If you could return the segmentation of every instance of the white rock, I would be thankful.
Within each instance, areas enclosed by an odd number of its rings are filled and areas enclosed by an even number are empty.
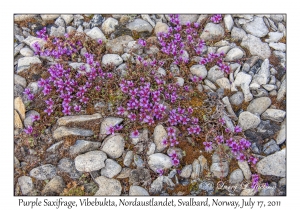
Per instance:
[[[162,140],[165,138],[167,138],[167,133],[165,129],[162,125],[157,125],[154,130],[154,142],[156,146],[156,151],[159,152],[163,151],[166,147],[166,146],[162,144]]]
[[[70,24],[74,18],[73,15],[61,15],[61,18],[65,21],[66,25]]]
[[[124,159],[123,164],[128,167],[131,165],[133,158],[133,152],[132,151],[128,151],[125,156]]]
[[[57,120],[57,124],[60,126],[63,126],[71,123],[75,123],[86,122],[94,120],[101,119],[102,116],[98,113],[96,113],[92,115],[82,115],[70,116],[66,116],[62,117]]]
[[[146,32],[144,31],[152,32],[153,27],[146,21],[141,19],[135,19],[134,21],[129,23],[126,27],[133,31],[134,30],[138,32]]]
[[[240,127],[241,127],[243,131],[250,129],[255,128],[259,125],[260,121],[261,121],[259,117],[255,115],[250,112],[246,111],[242,112],[239,116],[239,120],[238,123]]]
[[[281,102],[286,94],[286,78],[281,84],[280,89],[278,91],[277,99],[275,99],[279,102]]]
[[[94,28],[90,30],[90,31],[86,33],[87,35],[88,36],[93,39],[98,41],[100,39],[104,42],[106,42],[106,38],[102,31],[97,27],[94,27]]]
[[[84,154],[77,156],[74,161],[75,162],[75,166],[78,171],[87,172],[95,171],[99,170],[104,167],[105,167],[105,163],[103,162],[107,159],[107,155],[104,152],[100,151],[91,151]]]
[[[275,153],[264,158],[258,162],[256,166],[257,168],[258,173],[262,174],[263,175],[271,175],[281,177],[286,177],[286,149],[282,149],[282,150]]]
[[[208,23],[205,27],[200,37],[202,39],[206,41],[216,40],[220,39],[224,36],[225,32],[223,28],[220,24]]]
[[[217,53],[222,53],[222,51],[225,55],[231,48],[230,46],[222,46],[224,47],[220,47],[217,51]]]
[[[160,153],[156,153],[151,155],[148,157],[148,163],[150,168],[155,172],[158,170],[156,169],[168,169],[172,167],[172,162],[170,157],[164,154]]]
[[[46,21],[50,21],[55,19],[60,16],[59,14],[56,14],[52,15],[41,15],[42,20]]]
[[[115,135],[111,135],[104,140],[102,146],[101,145],[101,150],[105,152],[109,157],[114,158],[118,158],[123,154],[124,150],[125,143],[124,140],[123,136],[119,134],[113,134]]]
[[[273,42],[269,43],[269,46],[275,50],[281,51],[284,52],[286,51],[286,44],[282,43],[276,43]]]
[[[24,58],[20,58],[18,61],[17,73],[19,73],[25,70],[29,69],[30,65],[33,64],[37,64],[42,63],[39,58],[35,57],[22,57]]]
[[[229,171],[229,166],[227,161],[223,162],[213,163],[212,164],[210,168],[210,171],[214,174],[212,175],[218,177],[216,178],[221,178],[221,177],[223,178],[227,176]]]
[[[283,38],[283,33],[277,32],[271,32],[267,35],[269,35],[269,38],[264,41],[269,43],[272,42],[277,42],[281,39]]]
[[[204,82],[209,88],[215,91],[216,89],[217,91],[217,87],[210,81],[206,79],[205,78]]]
[[[225,75],[226,74],[222,71],[220,69],[218,66],[214,66],[208,71],[207,78],[208,79],[212,82],[216,82],[216,80],[224,77]]]
[[[243,173],[241,169],[237,169],[235,170],[230,174],[229,183],[232,184],[237,184],[242,182],[244,178]]]
[[[95,133],[91,130],[82,129],[76,128],[71,128],[63,126],[62,126],[58,128],[53,132],[53,135],[52,135],[54,139],[59,139],[64,137],[73,135],[76,136],[93,136],[94,134]]]
[[[119,55],[115,54],[105,54],[102,58],[102,64],[105,65],[112,64],[116,66],[117,66],[123,63],[123,60]]]
[[[262,85],[267,84],[270,78],[269,61],[268,59],[265,59],[261,66],[261,67],[260,71],[256,74],[254,75],[253,79],[253,83],[258,83],[256,84]]]
[[[118,26],[118,21],[116,19],[109,17],[109,18],[105,20],[102,24],[101,28],[104,33],[106,34],[110,34],[116,30],[116,26]]]
[[[65,34],[65,27],[60,26],[58,27],[57,28],[52,26],[51,28],[50,35],[51,36],[59,37],[63,37]]]
[[[202,78],[203,80],[207,75],[207,71],[205,65],[194,65],[190,67],[190,70],[192,74]]]
[[[277,122],[282,122],[285,118],[286,112],[282,110],[276,109],[268,109],[261,115],[261,119],[267,120],[271,120]]]
[[[159,33],[164,32],[162,33],[167,33],[168,31],[169,26],[165,23],[161,22],[157,22],[154,29],[154,33],[157,35]]]
[[[254,17],[254,20],[243,25],[243,29],[247,32],[257,37],[262,37],[266,36],[269,32],[269,31],[263,20],[263,18],[259,17]]]
[[[100,136],[101,134],[100,138],[104,139],[107,135],[107,131],[109,127],[118,125],[119,124],[124,120],[121,118],[112,117],[108,117],[104,119],[101,124],[100,129]]]
[[[105,167],[101,169],[101,176],[104,176],[108,178],[112,178],[121,172],[122,168],[117,162],[111,159],[106,159],[105,162]]]
[[[193,169],[192,166],[193,165],[187,165],[183,167],[181,171],[180,176],[184,178],[189,178],[191,174]]]
[[[184,86],[184,79],[181,77],[175,77],[176,81],[177,84],[182,87]]]
[[[241,44],[241,46],[246,48],[250,51],[251,55],[256,55],[260,57],[261,59],[265,59],[270,57],[271,53],[271,51],[269,46],[267,43],[263,43],[259,38],[254,36],[250,34],[249,34],[243,38]]]
[[[282,144],[285,140],[286,142],[286,118],[281,124],[280,130],[277,135],[276,140],[277,144]]]
[[[18,183],[21,189],[22,195],[26,195],[32,191],[34,187],[32,180],[32,178],[28,176],[22,176],[18,178]]]
[[[252,114],[256,114],[261,115],[264,111],[268,110],[267,109],[271,104],[271,99],[268,97],[260,97],[255,99],[248,105],[247,110],[248,111],[252,113]]]
[[[242,170],[244,176],[247,180],[251,180],[250,179],[252,175],[250,168],[247,162],[245,161],[238,161],[239,168]]]
[[[270,92],[271,91],[276,89],[278,87],[275,85],[270,84],[266,84],[261,86],[263,87],[263,88]]]
[[[14,84],[16,84],[20,85],[25,88],[27,85],[26,79],[16,74],[14,74]]]
[[[216,82],[219,87],[225,89],[230,89],[230,80],[229,82],[228,78],[219,78],[221,79],[217,79]]]
[[[151,19],[149,15],[141,15],[142,19],[146,21],[151,24],[152,27],[155,27],[155,24]]]
[[[234,61],[240,59],[244,56],[244,54],[242,50],[240,48],[236,47],[236,48],[231,49],[227,54],[225,58],[225,61]]]
[[[234,83],[235,85],[239,87],[240,86],[243,84],[250,86],[249,85],[252,79],[252,76],[248,74],[243,72],[239,72],[236,77]]]
[[[233,20],[231,15],[225,15],[223,19],[224,21],[226,30],[231,31],[234,24]]]
[[[25,57],[30,57],[34,56],[34,52],[30,49],[28,47],[24,47],[26,48],[22,48],[20,51],[20,54],[24,56]]]
[[[234,40],[241,41],[245,36],[246,38],[246,33],[243,29],[235,27],[233,27],[233,29],[231,31],[231,36]]]
[[[121,195],[122,188],[121,184],[118,180],[114,179],[107,178],[103,176],[100,176],[95,179],[95,180],[98,185],[99,185],[99,189],[95,194],[95,196],[117,196]]]
[[[131,186],[129,190],[129,196],[149,196],[149,193],[143,188],[139,186]]]

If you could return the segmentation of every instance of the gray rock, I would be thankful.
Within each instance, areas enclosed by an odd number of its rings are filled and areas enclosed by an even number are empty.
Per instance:
[[[139,32],[144,32],[149,31],[147,32],[151,33],[153,28],[147,21],[140,19],[135,19],[134,21],[129,23],[129,24],[126,25],[127,28],[133,31],[133,30]]]
[[[74,19],[73,15],[61,15],[61,17],[65,22],[66,25],[69,25],[72,21]]]
[[[257,172],[263,175],[271,175],[281,177],[285,177],[286,175],[286,149],[282,149],[282,150],[275,153],[264,158],[257,163]]]
[[[75,161],[75,166],[78,171],[87,172],[95,171],[99,170],[104,167],[105,167],[104,161],[107,159],[107,155],[104,152],[100,151],[91,151],[84,154],[77,156],[74,161]]]
[[[286,186],[286,178],[281,178],[278,183],[278,187]]]
[[[105,152],[109,157],[114,158],[118,158],[123,154],[124,150],[125,143],[124,140],[123,136],[119,134],[113,134],[115,135],[111,135],[104,140],[102,146],[101,145],[101,150]]]
[[[110,17],[106,19],[103,23],[101,28],[104,33],[106,34],[110,34],[116,30],[116,26],[118,26],[118,21],[115,19],[111,17]]]
[[[170,178],[169,178],[165,176],[160,176],[155,180],[153,181],[150,187],[150,188],[149,192],[154,194],[159,193],[160,193],[163,187],[163,185],[164,183],[171,187],[174,187],[175,185]]]
[[[220,24],[208,23],[205,27],[200,37],[202,39],[206,41],[212,41],[219,40],[224,36],[225,32],[223,28]]]
[[[101,115],[98,113],[96,113],[92,115],[82,115],[70,116],[66,116],[62,117],[57,120],[57,124],[60,126],[62,126],[66,125],[70,123],[76,123],[87,122],[93,120],[101,119]]]
[[[139,45],[137,41],[130,41],[124,49],[125,54],[126,53],[130,53],[129,54],[132,52],[136,54],[141,55],[143,52],[143,48],[140,44]]]
[[[27,85],[26,79],[16,74],[14,74],[14,84],[19,85],[20,85],[25,88]]]
[[[269,31],[263,20],[263,18],[259,17],[254,17],[254,20],[243,25],[243,28],[246,32],[251,34],[257,37],[262,37],[266,36],[269,32]]]
[[[181,171],[180,176],[184,178],[189,178],[191,175],[193,169],[192,165],[187,165],[183,167]]]
[[[154,33],[157,35],[159,33],[167,33],[168,31],[169,26],[165,23],[161,22],[157,22],[154,29]]]
[[[88,34],[86,35],[93,39],[98,41],[100,39],[104,42],[106,42],[106,38],[102,31],[97,27],[95,27],[93,28],[85,34]]]
[[[33,44],[37,42],[41,48],[46,44],[46,41],[40,38],[35,37],[31,36],[28,36],[23,42],[27,44],[31,49],[35,51],[35,47],[34,49]]]
[[[277,42],[281,39],[283,38],[283,33],[277,32],[271,32],[267,35],[269,35],[269,39],[267,39],[264,41],[269,43],[272,42]]]
[[[231,48],[231,46],[222,46],[224,47],[220,47],[217,51],[217,53],[222,53],[223,52],[225,54],[229,53],[228,52]]]
[[[32,117],[38,115],[36,116],[40,116],[40,114],[38,112],[34,110],[31,110],[27,112],[25,116],[24,125],[26,127],[31,126],[33,125],[33,121]]]
[[[152,142],[148,144],[148,149],[146,154],[149,156],[150,155],[154,154],[156,147],[156,145]]]
[[[244,96],[242,92],[238,91],[229,98],[231,104],[237,106],[241,105],[244,100]]]
[[[17,73],[24,72],[22,71],[28,70],[31,64],[37,64],[42,63],[39,58],[35,57],[23,57],[18,60]]]
[[[84,17],[81,15],[74,15],[73,18],[74,22],[73,20],[73,26],[78,27],[82,25],[84,21]]]
[[[93,28],[99,26],[103,23],[104,19],[102,15],[98,14],[95,14],[90,22],[90,27]]]
[[[128,46],[127,45],[130,41],[134,41],[132,37],[127,35],[122,35],[124,36],[120,36],[115,39],[111,40],[108,40],[106,44],[106,49],[107,49],[109,53],[122,54],[124,50],[124,46]]]
[[[163,139],[167,137],[167,133],[165,129],[162,125],[157,125],[154,130],[154,142],[156,146],[156,151],[159,152],[163,151],[166,147],[166,146],[162,144]]]
[[[36,15],[14,15],[14,21],[18,22],[19,21],[24,21],[28,19],[34,18]]]
[[[123,163],[124,163],[125,166],[129,167],[131,165],[133,158],[133,152],[132,151],[128,151],[125,156],[124,159]]]
[[[280,89],[279,87],[277,98],[276,100],[279,102],[281,102],[284,98],[286,94],[286,80],[285,78],[281,84]]]
[[[73,135],[76,136],[84,136],[86,137],[95,135],[93,134],[95,133],[91,130],[88,130],[76,128],[70,128],[63,126],[58,128],[53,132],[53,138],[55,139],[59,139],[64,137]]]
[[[62,17],[58,17],[55,22],[54,24],[58,26],[60,26],[64,28],[66,27],[66,24],[63,18]]]
[[[264,154],[269,155],[274,153],[280,150],[279,146],[276,144],[275,140],[272,139],[272,140],[268,142],[265,145],[264,143],[263,150]]]
[[[216,80],[216,84],[221,88],[226,89],[230,89],[230,80],[229,82],[228,78],[221,78]]]
[[[51,15],[41,15],[42,20],[45,21],[49,21],[54,20],[60,16],[59,14],[55,14]]]
[[[210,170],[213,174],[213,176],[216,176],[218,178],[224,177],[223,178],[227,176],[229,172],[229,165],[227,161],[222,161],[224,162],[212,163],[212,164],[210,168]]]
[[[121,184],[118,180],[107,178],[103,176],[100,176],[95,179],[95,180],[99,186],[99,190],[96,192],[95,196],[117,196],[121,195],[122,188]]]
[[[236,47],[232,49],[227,53],[227,54],[225,58],[225,61],[234,61],[242,58],[244,55],[243,51],[240,48]]]
[[[34,56],[34,52],[29,48],[27,47],[25,47],[20,50],[20,54],[24,56],[25,57],[30,57]]]
[[[225,27],[227,31],[231,31],[233,26],[234,26],[234,23],[231,15],[225,15],[223,19],[225,24]]]
[[[274,196],[276,191],[276,183],[274,182],[272,182],[269,186],[265,187],[262,188],[258,195],[261,196]]]
[[[133,159],[136,167],[139,168],[144,167],[144,162],[140,156],[138,155],[134,155]]]
[[[149,193],[143,188],[139,186],[131,186],[129,190],[129,196],[149,196]]]
[[[270,84],[266,84],[261,86],[263,87],[263,88],[270,92],[271,91],[277,89],[277,86],[275,85]]]
[[[142,19],[150,23],[152,27],[155,27],[155,22],[153,22],[149,15],[141,15]]]
[[[75,28],[71,26],[67,26],[66,31],[68,34],[74,31],[76,31],[76,28]]]
[[[165,155],[161,153],[157,153],[150,155],[148,158],[148,163],[150,168],[151,168],[155,173],[157,169],[167,169],[172,167],[172,163],[171,158],[166,155]]]
[[[123,63],[123,59],[117,54],[105,54],[102,58],[102,65],[114,64],[112,65],[117,66]]]
[[[179,24],[182,25],[186,25],[188,22],[193,23],[197,21],[199,17],[199,15],[185,15],[181,14],[180,16],[179,14]]]
[[[267,110],[267,109],[271,104],[271,99],[268,97],[260,97],[255,99],[248,105],[247,110],[248,111],[254,114],[256,114],[260,115]]]
[[[239,168],[242,170],[244,177],[248,180],[251,178],[252,174],[249,166],[247,162],[245,161],[238,161]]]
[[[105,167],[101,169],[101,176],[104,176],[108,178],[112,178],[121,172],[122,168],[117,162],[111,159],[106,159],[105,163]]]
[[[270,57],[271,53],[271,51],[269,46],[267,43],[263,43],[259,38],[254,36],[250,34],[249,34],[243,38],[241,44],[241,46],[246,48],[250,51],[251,55],[256,55],[260,57],[261,59],[265,59]]]
[[[231,36],[234,40],[239,41],[240,41],[245,37],[246,37],[247,34],[246,33],[243,29],[235,27],[233,27],[231,31]]]
[[[217,91],[217,87],[210,81],[206,79],[205,78],[204,82],[206,86],[207,86],[211,89],[215,91],[216,89]]]
[[[261,115],[261,119],[266,119],[271,120],[277,122],[282,122],[285,118],[286,112],[282,110],[276,109],[268,109]]]
[[[58,27],[57,28],[52,26],[51,28],[50,35],[51,36],[59,37],[63,37],[65,33],[65,27],[60,26]]]
[[[270,44],[269,42],[269,46],[275,50],[282,51],[280,52],[285,52],[286,50],[286,44],[282,43],[275,43],[271,42]]]
[[[276,138],[276,140],[277,144],[282,144],[285,140],[286,142],[286,118],[281,124],[280,130]]]
[[[32,169],[29,174],[30,176],[35,178],[39,180],[41,180],[52,179],[55,175],[56,177],[56,167],[50,164],[46,164]]]
[[[128,178],[129,177],[132,170],[129,168],[123,168],[120,173],[117,177],[117,179],[121,179]]]
[[[64,158],[59,161],[58,166],[57,166],[59,171],[67,173],[71,179],[79,179],[81,177],[82,173],[77,170],[75,166],[75,162],[72,160],[68,158]]]
[[[259,89],[252,91],[253,95],[253,96],[258,97],[268,97],[269,93],[268,95],[268,91],[262,88],[259,88]]]
[[[257,128],[256,132],[260,137],[261,135],[261,139],[272,138],[274,134],[276,134],[279,130],[280,128],[276,123],[272,122],[268,121],[270,120],[263,121],[263,119]]]
[[[199,189],[202,190],[206,191],[209,195],[213,195],[212,194],[214,191],[214,183],[210,181],[204,181],[199,184]]]
[[[63,192],[63,191],[66,186],[64,181],[62,177],[58,176],[55,176],[54,178],[50,180],[51,181],[47,183],[42,192],[42,195],[58,195]]]
[[[73,156],[81,154],[87,152],[91,151],[96,150],[101,146],[101,143],[99,142],[95,142],[83,140],[77,140],[74,145],[71,146],[69,150],[70,155]]]
[[[143,168],[137,168],[139,169],[135,169],[131,170],[129,178],[129,182],[135,185],[137,185],[141,183],[145,183],[144,184],[150,181],[151,181],[151,179],[150,170]]]
[[[237,169],[235,170],[230,174],[229,183],[232,184],[237,184],[242,182],[244,178],[243,173],[241,169]]]
[[[194,65],[190,67],[190,70],[192,74],[202,78],[203,80],[207,75],[207,71],[204,65]]]
[[[32,93],[36,95],[36,93],[37,95],[40,89],[41,91],[41,88],[39,88],[38,83],[39,82],[30,82],[27,87],[28,88],[30,89]]]
[[[18,183],[21,189],[22,195],[26,195],[30,193],[34,188],[33,181],[32,183],[32,178],[27,176],[22,176],[18,178]]]
[[[223,71],[222,72],[218,66],[214,66],[208,71],[207,78],[208,79],[213,82],[216,82],[216,80],[221,78],[225,77],[225,73]]]
[[[107,135],[107,131],[109,127],[118,125],[119,124],[124,120],[121,118],[112,117],[108,117],[104,119],[101,124],[100,131],[100,138],[104,139]]]
[[[250,112],[246,111],[242,112],[239,116],[239,120],[238,123],[240,127],[241,127],[243,131],[250,129],[255,128],[259,125],[260,121],[261,121],[259,117],[255,115]]]
[[[229,113],[231,118],[236,121],[238,119],[232,108],[228,98],[227,96],[222,99],[222,100],[225,105],[226,105],[226,109],[228,113]]]

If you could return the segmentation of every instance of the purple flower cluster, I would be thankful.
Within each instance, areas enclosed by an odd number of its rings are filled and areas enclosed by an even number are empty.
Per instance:
[[[25,88],[24,92],[23,93],[28,96],[27,97],[31,102],[34,98],[34,94],[30,92],[32,91],[28,88]]]
[[[257,190],[258,189],[259,181],[259,175],[257,174],[252,174],[252,181],[251,188]]]
[[[170,21],[175,26],[169,28],[167,33],[158,33],[158,39],[161,46],[162,46],[161,51],[166,54],[173,56],[175,64],[188,63],[189,59],[186,53],[185,49],[189,48],[197,55],[201,54],[204,48],[205,44],[204,40],[200,40],[198,33],[199,23],[187,23],[184,27],[179,24],[179,15],[170,15]]]
[[[230,69],[229,65],[223,62],[224,54],[223,52],[219,53],[210,53],[205,57],[203,57],[199,63],[199,64],[203,65],[217,61],[216,62],[216,64],[220,67],[221,71],[222,71],[228,74],[229,72],[230,74]]]
[[[213,15],[210,19],[212,22],[216,23],[220,23],[220,22],[222,19],[222,15],[220,14],[215,14],[217,15]]]
[[[32,134],[33,130],[33,127],[31,126],[27,126],[26,130],[25,128],[24,131],[26,134]]]
[[[38,38],[42,38],[43,40],[47,41],[48,37],[46,27],[43,28],[43,29],[36,32],[36,34]]]
[[[106,135],[107,134],[108,135],[113,134],[117,131],[119,131],[124,127],[121,125],[116,125],[114,126],[109,126],[107,129]]]

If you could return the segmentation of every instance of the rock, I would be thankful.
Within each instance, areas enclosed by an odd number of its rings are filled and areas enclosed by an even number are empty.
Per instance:
[[[279,91],[278,89],[278,94],[276,100],[279,102],[281,102],[284,98],[286,94],[286,79],[284,79],[280,86]]]
[[[25,57],[33,57],[34,56],[34,52],[29,48],[27,47],[25,47],[20,50],[20,54],[24,56]]]
[[[266,84],[261,86],[263,87],[263,88],[270,92],[271,91],[277,89],[277,86],[275,85],[270,84]]]
[[[223,28],[220,24],[208,23],[205,27],[200,37],[202,39],[206,41],[215,41],[219,40],[223,37],[225,33]]]
[[[219,78],[221,79],[217,79],[216,82],[219,87],[225,89],[230,89],[230,80],[229,82],[228,78]]]
[[[23,129],[23,124],[21,119],[17,111],[15,109],[14,111],[14,127],[16,128]]]
[[[144,162],[140,156],[138,155],[134,155],[133,159],[134,161],[135,166],[138,168],[144,167]],[[143,151],[144,150],[140,151],[143,152]]]
[[[240,41],[245,37],[246,37],[247,34],[246,33],[243,29],[235,27],[233,27],[231,31],[231,36],[234,40],[239,41]]]
[[[64,28],[65,31],[66,24],[63,18],[62,17],[58,17],[60,18],[57,18],[54,24],[60,27]]]
[[[117,196],[121,195],[122,187],[119,181],[114,179],[107,178],[103,176],[100,176],[95,179],[95,180],[99,186],[99,190],[96,192],[95,196]]]
[[[84,154],[77,156],[74,161],[75,161],[75,166],[78,171],[87,172],[95,171],[99,170],[104,167],[105,167],[104,161],[107,159],[107,155],[104,152],[100,151],[91,151]]]
[[[270,120],[263,121],[263,119],[257,128],[256,133],[260,136],[261,136],[262,139],[270,138],[271,137],[278,132],[280,128],[276,123],[272,122],[268,121]]]
[[[281,177],[285,177],[286,175],[286,149],[282,149],[282,150],[275,153],[264,158],[257,163],[257,172],[263,175],[271,175]]]
[[[265,59],[270,57],[271,53],[271,51],[267,43],[263,43],[259,38],[254,36],[250,34],[249,34],[243,38],[241,44],[241,46],[246,48],[250,51],[251,55],[256,55],[260,57],[261,59]]]
[[[69,25],[72,21],[74,19],[73,15],[61,15],[61,17],[65,22],[66,25]]]
[[[70,155],[73,156],[81,154],[87,152],[91,151],[96,150],[101,146],[101,143],[99,142],[95,142],[83,140],[77,140],[74,145],[71,146],[69,150]]]
[[[257,190],[251,188],[247,188],[243,190],[240,194],[240,196],[254,196],[257,192]]]
[[[77,170],[75,166],[75,162],[72,160],[68,158],[64,158],[59,161],[58,166],[57,166],[59,171],[67,173],[71,179],[79,179],[81,177],[82,173]]]
[[[244,55],[243,51],[240,48],[236,47],[232,49],[227,53],[227,54],[225,58],[225,61],[234,61],[242,58]]]
[[[21,97],[18,97],[14,99],[14,109],[19,113],[21,120],[24,120],[25,118],[25,106],[23,102]]]
[[[169,26],[165,23],[161,22],[157,22],[154,29],[154,32],[157,36],[158,34],[159,33],[167,33],[168,31]]]
[[[260,115],[267,110],[267,109],[271,104],[271,99],[268,97],[260,97],[255,99],[248,105],[247,110],[248,111],[254,114],[256,114]]]
[[[74,15],[73,18],[74,19],[73,24],[74,27],[78,27],[82,26],[82,25],[84,21],[84,17],[81,15]]]
[[[117,177],[117,179],[121,179],[128,178],[129,177],[132,170],[129,168],[123,168],[120,173]]]
[[[124,49],[125,54],[126,53],[130,53],[129,54],[132,52],[136,54],[141,55],[143,52],[143,48],[140,44],[139,45],[137,41],[130,41]]]
[[[151,180],[151,178],[150,171],[148,169],[142,168],[137,168],[139,169],[135,169],[131,170],[129,177],[129,182],[135,185],[137,185],[141,183],[146,183]]]
[[[208,71],[207,78],[208,79],[212,82],[216,82],[217,79],[221,79],[221,78],[225,77],[225,73],[223,71],[222,72],[218,66],[214,66]]]
[[[184,178],[189,178],[191,174],[193,169],[192,165],[187,165],[183,167],[181,171],[180,176]]]
[[[282,110],[276,109],[268,109],[261,115],[261,119],[267,119],[277,122],[282,122],[285,118],[286,112]]]
[[[95,27],[93,28],[85,34],[88,34],[86,35],[93,39],[97,41],[100,39],[104,42],[106,42],[106,38],[102,31],[97,27]]]
[[[63,145],[64,141],[62,141],[64,140],[60,141],[50,146],[46,151],[47,152],[51,153],[55,153],[57,149],[58,149]]]
[[[124,36],[117,37],[117,38],[112,40],[108,40],[106,44],[106,49],[107,49],[109,53],[118,54],[122,54],[124,50],[124,46],[128,46],[127,45],[130,41],[134,41],[132,37],[127,35],[122,35]]]
[[[267,39],[264,41],[270,43],[273,42],[277,42],[281,39],[283,38],[283,33],[277,32],[271,32],[267,35],[269,35],[269,39]]]
[[[36,17],[35,13],[34,15],[14,15],[14,21],[18,22],[19,21],[23,21]]]
[[[286,186],[286,178],[281,178],[278,183],[278,187]]]
[[[240,127],[241,127],[243,131],[250,129],[255,128],[259,125],[260,121],[261,121],[259,117],[255,115],[250,112],[246,111],[242,112],[239,116],[239,120],[238,123]]]
[[[105,163],[105,167],[101,169],[101,176],[104,176],[108,178],[112,178],[118,174],[119,174],[122,169],[122,167],[115,161],[111,159],[106,159]]]
[[[202,79],[206,78],[207,74],[207,71],[204,65],[194,65],[190,67],[190,70],[192,74],[202,78]]]
[[[101,150],[105,152],[109,157],[114,158],[119,158],[122,154],[124,152],[124,148],[125,144],[123,136],[119,134],[113,134],[115,135],[111,135],[104,140],[102,146],[101,145]]]
[[[34,110],[31,110],[27,112],[25,116],[24,125],[25,127],[32,126],[33,124],[33,116],[40,116],[40,114]]]
[[[241,169],[237,169],[235,170],[230,174],[229,183],[232,184],[238,184],[242,182],[244,178],[243,173]]]
[[[231,104],[237,106],[241,105],[244,100],[244,96],[242,92],[238,91],[229,98]]]
[[[193,23],[197,21],[199,17],[199,15],[185,15],[181,14],[180,16],[179,14],[179,24],[182,25],[186,25],[189,21],[189,23]]]
[[[68,34],[74,31],[76,31],[76,28],[72,27],[73,26],[68,26],[66,29],[66,31]]]
[[[151,33],[153,28],[147,21],[140,19],[134,19],[134,21],[129,23],[125,26],[132,31],[143,32],[149,31],[147,32]]]
[[[150,23],[152,27],[155,27],[155,22],[153,22],[149,15],[141,15],[142,19]]]
[[[101,124],[100,131],[100,138],[103,139],[107,136],[107,131],[109,127],[118,125],[119,124],[124,120],[121,118],[112,117],[108,117],[104,119]]]
[[[25,88],[27,85],[26,79],[16,74],[14,74],[14,84],[19,85],[20,85]]]
[[[175,185],[170,178],[169,178],[165,176],[160,176],[155,180],[153,181],[150,187],[150,193],[156,194],[161,192],[164,182],[167,186],[171,187],[174,187]]]
[[[103,23],[101,28],[104,33],[106,34],[110,34],[115,31],[116,27],[117,25],[118,27],[118,21],[115,19],[111,17],[110,17],[106,19]]]
[[[234,83],[237,86],[241,86],[243,84],[247,85],[248,87],[252,79],[252,76],[248,74],[243,72],[239,72],[237,75],[235,80]]]
[[[245,161],[238,161],[239,168],[241,169],[245,178],[245,179],[250,180],[250,179],[252,176],[252,174],[249,166],[247,162]]]
[[[167,133],[165,129],[162,125],[157,125],[154,130],[154,142],[156,146],[156,151],[159,152],[163,151],[166,147],[166,146],[162,144],[163,139],[167,137]]]
[[[57,128],[53,133],[53,138],[55,139],[59,139],[68,136],[72,135],[77,136],[85,136],[85,137],[89,136],[93,136],[94,134],[95,133],[91,130],[88,130],[76,128],[70,128],[64,126]]]
[[[35,51],[35,48],[32,46],[37,42],[41,48],[46,44],[46,41],[40,38],[35,37],[31,36],[28,36],[23,42],[27,44],[31,49]]]
[[[56,170],[55,166],[54,166],[50,164],[46,164],[32,169],[29,174],[30,176],[35,178],[39,180],[41,180],[52,179],[55,175],[56,177]]]
[[[266,36],[269,32],[268,28],[267,27],[264,22],[262,17],[254,17],[254,20],[243,25],[243,28],[246,32],[251,34],[257,37],[262,37]]]
[[[231,31],[233,26],[234,26],[234,23],[231,15],[225,15],[223,19],[225,24],[225,27],[227,31]]]
[[[61,15],[57,14],[52,14],[54,15],[41,15],[42,20],[45,21],[50,21],[55,19],[59,17]]]
[[[167,169],[172,167],[172,163],[171,158],[166,155],[165,155],[161,153],[157,153],[150,155],[148,158],[148,163],[150,168],[151,168],[155,173],[157,169]]]
[[[282,51],[280,52],[285,52],[286,50],[286,44],[282,43],[275,43],[271,42],[270,44],[269,42],[269,46],[275,50]]]
[[[224,54],[228,54],[226,53],[232,48],[229,46],[222,46],[224,47],[220,47],[217,51],[217,53],[222,53],[223,51]]]
[[[103,66],[110,64],[114,64],[112,65],[117,66],[123,63],[123,59],[117,54],[105,54],[102,58],[102,65],[105,65]]]
[[[96,113],[92,115],[82,115],[70,116],[66,116],[62,117],[57,120],[57,124],[60,126],[62,126],[72,123],[77,123],[86,122],[94,120],[101,119],[102,116],[98,113]]]
[[[59,176],[55,176],[54,178],[50,180],[51,181],[47,183],[42,192],[42,195],[58,195],[63,192],[64,188],[66,187],[65,184],[64,180]]]
[[[280,150],[279,146],[276,144],[275,140],[272,139],[272,140],[268,142],[265,144],[264,143],[263,150],[264,154],[269,155]]]
[[[199,184],[199,189],[202,190],[206,191],[209,195],[212,195],[214,191],[214,183],[210,181],[204,181]]]
[[[276,183],[274,182],[272,182],[269,186],[262,188],[258,195],[263,196],[274,196],[276,191]]]
[[[101,25],[102,24],[104,19],[102,15],[98,14],[97,15],[95,14],[91,20],[90,23],[90,27],[93,28]]]
[[[156,147],[156,146],[152,141],[150,144],[149,142],[147,153],[146,153],[148,156],[154,154]]]
[[[276,140],[277,144],[282,144],[285,140],[286,142],[286,118],[281,124],[280,130],[276,138]]]
[[[213,176],[216,176],[218,178],[224,177],[223,178],[227,176],[229,171],[229,165],[227,161],[222,161],[224,162],[212,163],[212,164],[210,168],[210,170],[213,174]]]
[[[149,193],[143,188],[139,186],[131,186],[129,190],[129,196],[149,196]]]
[[[123,164],[128,167],[131,165],[133,158],[133,152],[132,151],[128,151],[125,156],[124,159]]]
[[[268,97],[269,94],[267,93],[269,92],[264,89],[260,88],[259,89],[252,91],[253,95],[253,96],[258,97]]]
[[[63,37],[65,33],[65,27],[60,26],[58,27],[57,28],[52,26],[51,28],[50,35],[51,36],[59,37]]]
[[[231,118],[236,121],[238,119],[232,108],[228,98],[227,96],[222,99],[222,100],[225,105],[226,105],[226,109],[228,113],[229,113]]]
[[[206,86],[207,86],[211,89],[215,91],[216,89],[217,91],[217,87],[210,81],[206,79],[205,78],[204,82]]]
[[[18,60],[17,73],[18,73],[28,70],[31,64],[37,64],[42,63],[39,58],[35,57],[23,57]]]
[[[33,181],[32,183],[32,178],[27,176],[22,176],[18,178],[18,183],[21,189],[22,195],[26,195],[30,193],[34,188]]]

